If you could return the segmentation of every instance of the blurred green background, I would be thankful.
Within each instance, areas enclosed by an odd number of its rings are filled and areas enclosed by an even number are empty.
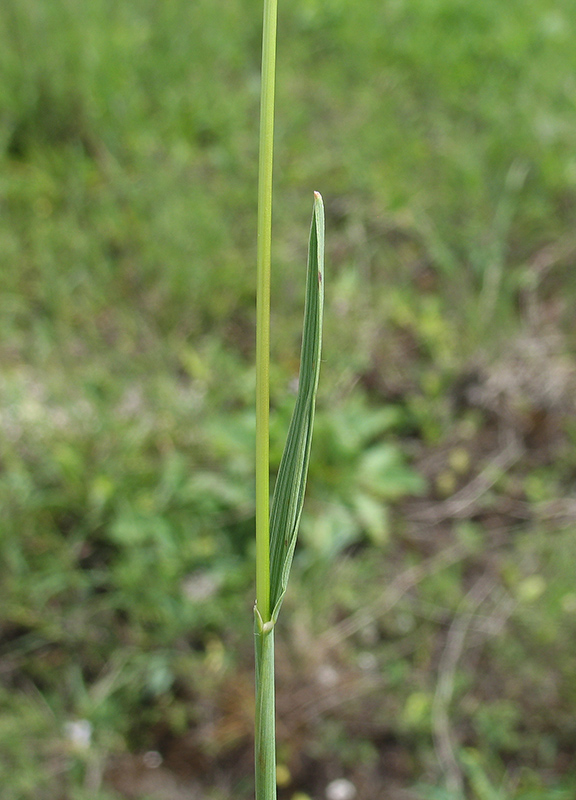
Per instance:
[[[323,192],[327,214],[325,349],[307,503],[291,587],[278,636],[279,800],[572,800],[576,795],[576,227],[576,1],[297,0],[281,4],[278,67],[273,280],[272,459],[276,469],[294,400],[312,190]],[[3,0],[0,6],[0,780],[2,800],[241,800],[252,796],[252,680],[255,211],[261,13],[260,2],[190,0]]]

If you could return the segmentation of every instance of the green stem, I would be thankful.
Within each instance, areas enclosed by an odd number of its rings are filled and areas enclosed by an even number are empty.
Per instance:
[[[270,619],[269,466],[269,380],[270,336],[270,273],[271,249],[273,145],[277,14],[277,0],[264,0],[263,50],[262,63],[259,172],[258,195],[257,272],[256,403],[256,590],[258,610],[264,623]]]
[[[276,800],[275,719],[274,660],[274,628],[265,631],[260,628],[258,617],[256,620],[255,640],[256,660],[256,699],[255,752],[255,800]]]
[[[270,293],[273,149],[277,13],[277,0],[264,0],[259,157],[257,259],[256,407],[256,587],[255,632],[256,680],[255,771],[256,800],[276,800],[275,706],[274,671],[274,632],[270,617],[270,587],[269,410],[270,316]]]

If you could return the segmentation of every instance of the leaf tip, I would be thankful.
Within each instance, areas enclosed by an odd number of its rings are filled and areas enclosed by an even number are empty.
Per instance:
[[[318,191],[314,191],[314,197],[315,201],[320,202],[322,201],[322,197],[320,193]]]

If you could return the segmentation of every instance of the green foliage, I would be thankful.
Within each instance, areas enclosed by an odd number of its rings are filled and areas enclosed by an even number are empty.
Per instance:
[[[495,590],[474,618],[456,672],[450,719],[461,771],[477,792],[499,792],[508,800],[567,800],[574,797],[575,626],[573,506],[576,430],[569,400],[538,407],[530,390],[511,398],[500,385],[496,404],[469,406],[497,370],[508,377],[506,351],[518,338],[530,365],[530,341],[553,341],[536,384],[554,388],[574,365],[574,73],[574,0],[469,4],[456,0],[387,3],[301,0],[283,5],[279,66],[275,220],[271,462],[277,470],[292,407],[304,288],[295,273],[304,260],[308,186],[321,186],[327,201],[327,263],[331,274],[313,459],[291,594],[299,599],[286,619],[281,700],[290,711],[281,735],[294,783],[285,794],[324,795],[323,775],[355,772],[359,794],[384,795],[381,776],[409,787],[425,775],[439,797],[447,798],[433,745],[432,701],[446,635],[477,575],[489,572]],[[0,686],[0,783],[7,800],[113,797],[113,788],[85,788],[113,754],[187,746],[170,764],[195,764],[205,787],[222,798],[250,796],[233,767],[248,775],[250,739],[242,678],[250,685],[246,642],[253,596],[253,387],[255,175],[261,7],[243,2],[4,0],[0,5],[0,361]],[[460,561],[419,577],[392,606],[377,605],[387,586],[456,543],[464,550]],[[519,440],[523,455],[478,497],[468,486],[497,456],[509,432]],[[88,753],[70,753],[66,724],[88,719],[94,732]],[[362,607],[369,610],[368,622],[327,651],[324,641]],[[459,515],[429,522],[428,510]],[[467,469],[451,455],[456,449],[468,453]]]
[[[316,423],[315,446],[316,457],[311,469],[310,514],[304,519],[303,538],[306,544],[317,557],[331,559],[348,546],[367,539],[377,546],[386,545],[390,535],[389,506],[408,495],[419,495],[425,490],[425,480],[407,464],[403,452],[391,437],[392,432],[401,430],[407,416],[397,407],[372,408],[359,396],[342,408],[320,411]]]

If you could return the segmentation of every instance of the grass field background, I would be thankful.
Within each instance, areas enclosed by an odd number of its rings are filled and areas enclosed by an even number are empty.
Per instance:
[[[295,571],[278,637],[280,800],[321,800],[334,779],[350,780],[360,800],[572,800],[576,792],[576,227],[576,4],[574,0],[469,4],[458,0],[298,0],[280,5],[279,27],[273,274],[272,461],[277,468],[295,395],[308,228],[313,189],[323,192],[327,217],[325,344],[309,489]],[[253,450],[256,182],[261,12],[259,2],[162,0],[4,0],[0,7],[0,764],[1,800],[242,800],[252,793]]]

